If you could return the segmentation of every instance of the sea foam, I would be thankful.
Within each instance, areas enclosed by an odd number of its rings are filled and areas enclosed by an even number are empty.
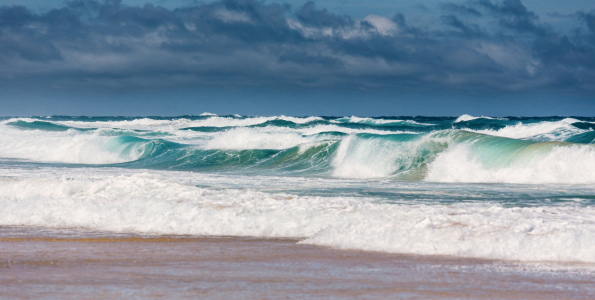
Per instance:
[[[88,176],[83,173],[74,176],[51,177],[47,176],[8,178],[0,179],[0,226],[29,226],[82,228],[118,232],[165,234],[217,235],[301,238],[303,243],[341,248],[429,255],[451,255],[456,256],[531,261],[595,262],[595,208],[568,205],[559,207],[505,207],[496,204],[464,203],[450,205],[400,204],[382,204],[371,198],[303,196],[280,192],[270,193],[247,189],[217,189],[196,187],[191,181],[173,179],[150,173],[119,175]]]
[[[495,118],[484,116],[476,117],[466,114],[460,116],[453,122],[456,123],[470,121],[478,119],[496,120],[500,120],[500,118]]]
[[[439,154],[435,160],[430,164],[428,173],[424,180],[442,182],[474,182],[542,184],[546,183],[563,184],[595,184],[595,148],[591,145],[553,146],[550,151],[537,149],[526,154],[516,153],[506,158],[494,158],[492,153],[488,153],[482,156],[469,144],[462,144],[450,148],[443,153]],[[493,164],[490,159],[499,161]]]
[[[571,118],[566,118],[560,121],[523,124],[521,121],[514,125],[508,125],[501,129],[496,130],[492,129],[479,130],[473,131],[480,133],[496,136],[520,139],[527,139],[543,141],[563,141],[573,135],[584,133],[587,130],[582,130],[571,125],[581,121]]]
[[[0,157],[25,159],[37,161],[73,163],[82,164],[111,164],[134,160],[140,157],[141,153],[125,145],[110,145],[109,142],[112,138],[89,133],[82,133],[71,130],[64,132],[26,131],[17,130],[9,128],[3,128],[0,134]]]

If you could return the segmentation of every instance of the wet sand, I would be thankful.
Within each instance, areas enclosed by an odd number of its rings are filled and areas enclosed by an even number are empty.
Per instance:
[[[195,298],[299,299],[304,298],[364,298],[385,299],[389,298],[436,299],[466,298],[483,299],[595,299],[595,266],[579,264],[530,264],[488,260],[389,254],[369,252],[339,250],[322,247],[298,244],[295,239],[266,239],[227,237],[149,236],[125,235],[67,230],[48,230],[29,228],[2,227],[0,231],[0,299],[28,299],[32,298],[59,299],[161,298],[168,299]]]

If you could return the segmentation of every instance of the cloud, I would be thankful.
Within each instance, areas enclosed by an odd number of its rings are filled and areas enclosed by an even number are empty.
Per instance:
[[[547,29],[542,25],[538,24],[538,16],[534,13],[530,11],[522,4],[520,0],[505,0],[501,3],[494,3],[489,0],[477,0],[476,5],[485,9],[497,18],[501,26],[508,29],[522,33],[531,33],[540,35],[544,35],[547,33]]]
[[[587,13],[581,12],[578,14],[580,19],[585,23],[591,34],[591,35],[595,35],[595,10],[590,13]]]
[[[440,18],[444,24],[448,25],[456,29],[464,36],[468,38],[473,37],[478,38],[484,36],[484,33],[476,26],[470,26],[466,24],[455,15],[442,15]]]
[[[376,28],[379,34],[385,36],[391,36],[397,33],[398,25],[394,22],[388,18],[371,14],[364,18],[364,21],[366,21]]]
[[[170,9],[152,5],[130,6],[115,0],[103,1],[69,1],[63,8],[36,14],[21,6],[0,6],[0,79],[41,82],[58,88],[81,87],[119,89],[146,87],[166,88],[206,86],[292,87],[338,89],[346,86],[367,89],[381,88],[400,90],[454,90],[466,92],[486,92],[570,90],[580,93],[593,93],[595,89],[595,14],[583,12],[575,14],[585,27],[572,36],[559,33],[550,25],[541,22],[538,15],[530,11],[518,0],[493,1],[479,0],[460,3],[445,2],[440,6],[443,13],[434,27],[423,24],[408,25],[406,16],[398,14],[391,17],[370,15],[361,20],[334,14],[309,2],[296,9],[281,3],[266,3],[254,0],[225,0]]]
[[[444,10],[463,15],[475,16],[476,17],[481,17],[482,15],[479,10],[473,7],[471,7],[467,5],[457,4],[451,2],[441,3],[440,7]]]

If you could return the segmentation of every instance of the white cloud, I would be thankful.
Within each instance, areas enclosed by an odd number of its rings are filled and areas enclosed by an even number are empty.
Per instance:
[[[353,27],[339,28],[324,27],[320,28],[312,27],[305,26],[299,22],[295,20],[287,18],[286,21],[289,27],[294,30],[298,31],[305,37],[310,38],[333,37],[331,36],[339,37],[343,39],[360,38],[365,38],[369,36],[369,32],[362,30],[359,23],[355,23]]]
[[[378,33],[384,36],[391,36],[397,33],[398,29],[398,25],[388,18],[376,15],[370,14],[363,19],[373,25],[376,29]]]

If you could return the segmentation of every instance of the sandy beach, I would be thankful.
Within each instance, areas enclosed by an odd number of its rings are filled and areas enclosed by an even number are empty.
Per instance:
[[[61,299],[152,298],[244,298],[248,299],[353,298],[390,298],[447,299],[451,298],[520,299],[591,299],[595,296],[593,285],[595,276],[590,265],[548,264],[522,264],[511,262],[444,257],[400,255],[358,251],[338,250],[323,247],[298,244],[295,239],[269,239],[226,237],[148,236],[125,235],[69,230],[53,230],[17,227],[3,227],[1,231],[0,293],[3,299],[29,299],[34,298]]]

